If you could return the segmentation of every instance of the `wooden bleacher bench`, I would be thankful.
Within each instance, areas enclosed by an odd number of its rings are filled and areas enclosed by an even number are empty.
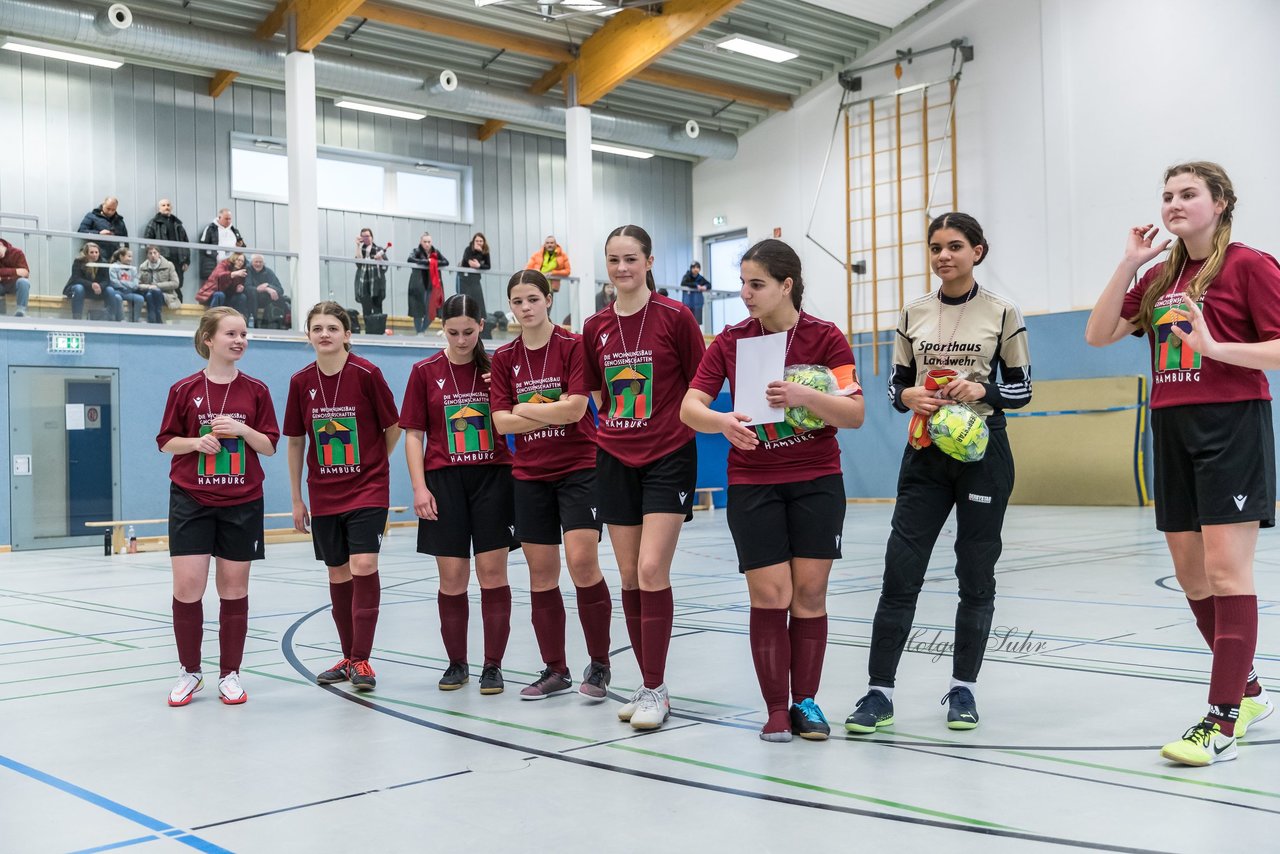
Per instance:
[[[167,525],[168,518],[156,519],[120,520],[85,522],[85,527],[111,530],[113,555],[123,553],[127,550],[126,533],[129,526]],[[264,542],[287,542],[309,540],[311,535],[299,533],[291,526],[283,528],[264,528]],[[163,535],[139,537],[140,549],[146,551],[157,550],[168,550],[168,537],[167,532]],[[403,513],[410,509],[406,506],[391,506],[389,510],[388,522],[384,528],[384,536],[391,528],[390,513]],[[292,512],[264,513],[264,519],[284,518],[292,520]],[[144,544],[148,547],[141,549]]]
[[[705,510],[714,514],[715,507],[713,497],[714,493],[725,491],[720,487],[702,487],[694,490],[697,499],[693,507],[694,510]]]

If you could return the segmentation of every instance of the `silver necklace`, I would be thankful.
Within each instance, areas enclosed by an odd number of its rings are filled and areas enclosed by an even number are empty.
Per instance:
[[[939,343],[942,347],[946,347],[953,343],[968,305],[976,295],[978,290],[978,286],[976,282],[969,293],[961,304],[961,310],[954,325],[949,338],[945,343],[941,340],[941,336],[943,327],[942,316],[942,312],[944,304],[942,298],[942,289],[940,288],[938,292],[938,323]]]
[[[540,381],[546,378],[549,355],[554,337],[554,329],[550,337],[549,337],[544,350],[544,356],[541,374],[536,379]],[[535,379],[532,375],[533,373],[528,354],[528,346],[524,346],[523,337],[521,342],[524,353],[526,367],[528,369],[531,381]]]
[[[639,333],[636,340],[636,345],[638,349],[642,342],[643,336],[643,332],[648,309],[652,301],[652,294],[646,300],[645,306],[641,314],[641,319]],[[615,312],[615,318],[617,322],[619,337],[623,350],[623,354],[632,352],[627,346],[621,323],[621,318],[617,311],[615,302],[613,307]],[[636,363],[633,361],[630,366],[634,371]]]
[[[794,341],[795,335],[800,319],[798,315],[796,322],[786,334],[788,335],[784,353],[784,368],[786,365],[786,360],[789,355],[789,352]],[[757,322],[762,336],[769,334],[765,329],[761,320],[757,317]]]
[[[456,395],[460,395],[460,390],[456,380],[456,375],[454,374],[453,365],[446,355],[446,363],[452,380]],[[476,382],[480,372],[475,366],[473,360],[473,379],[470,393],[474,395]]]
[[[201,372],[202,374],[206,394],[205,398],[208,414],[211,419],[215,417],[212,409],[207,370]],[[238,369],[233,375],[232,379],[228,382],[224,396],[217,417],[225,415],[226,405],[231,387],[238,376]]]
[[[317,376],[317,381],[320,388],[323,403],[326,409],[330,408],[324,388],[323,379],[323,375],[320,369],[317,361],[315,364]],[[335,394],[334,407],[339,403],[339,394],[341,381],[347,362],[345,360],[337,375],[337,381],[335,385]]]

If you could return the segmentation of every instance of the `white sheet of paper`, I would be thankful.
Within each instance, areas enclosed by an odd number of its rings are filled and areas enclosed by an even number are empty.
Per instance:
[[[769,382],[784,379],[787,333],[781,332],[762,336],[740,339],[737,343],[735,374],[735,395],[733,403],[734,411],[746,415],[751,419],[746,426],[781,422],[784,418],[784,408],[772,407],[767,403],[766,390]]]
[[[65,404],[65,422],[67,430],[85,430],[85,408],[84,404]]]

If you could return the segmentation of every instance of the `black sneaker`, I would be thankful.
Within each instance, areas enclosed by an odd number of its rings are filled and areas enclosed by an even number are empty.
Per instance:
[[[592,660],[586,669],[579,687],[579,693],[592,702],[600,702],[607,698],[607,690],[611,680],[611,667]]]
[[[949,709],[947,717],[947,725],[949,729],[958,730],[970,730],[976,728],[979,718],[976,708],[976,702],[970,690],[962,686],[953,688],[942,698],[941,704],[949,704]]]
[[[329,669],[318,674],[316,678],[317,683],[323,685],[339,683],[346,681],[350,678],[350,661],[346,657],[335,664]]]
[[[438,682],[438,688],[443,691],[450,691],[457,690],[469,681],[469,666],[464,662],[451,662]]]
[[[892,726],[894,722],[893,704],[884,694],[871,688],[867,694],[856,703],[855,709],[845,720],[845,731],[852,733],[873,733],[878,729]]]
[[[479,691],[481,695],[499,694],[503,692],[505,688],[503,676],[500,667],[495,664],[486,664],[482,671],[479,684]]]
[[[353,661],[350,665],[349,676],[352,687],[359,692],[366,692],[373,691],[376,686],[375,674],[367,659],[360,661]]]
[[[830,727],[821,710],[811,697],[798,704],[793,704],[790,708],[791,732],[807,740],[826,740],[830,734]]]

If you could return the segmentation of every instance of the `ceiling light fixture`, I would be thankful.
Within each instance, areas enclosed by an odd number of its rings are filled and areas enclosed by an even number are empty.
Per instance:
[[[6,50],[60,60],[111,69],[119,69],[125,62],[115,57],[91,54],[60,47],[22,40],[6,39],[1,47]]]
[[[655,156],[653,152],[636,149],[625,148],[606,144],[592,143],[590,148],[594,151],[630,157],[640,159],[649,159]]]
[[[780,63],[799,57],[799,53],[782,45],[739,33],[735,33],[716,40],[715,45],[723,49],[748,55],[771,62]]]
[[[344,98],[333,101],[336,107],[413,120],[421,120],[427,117],[425,113],[366,102],[361,102]]]

